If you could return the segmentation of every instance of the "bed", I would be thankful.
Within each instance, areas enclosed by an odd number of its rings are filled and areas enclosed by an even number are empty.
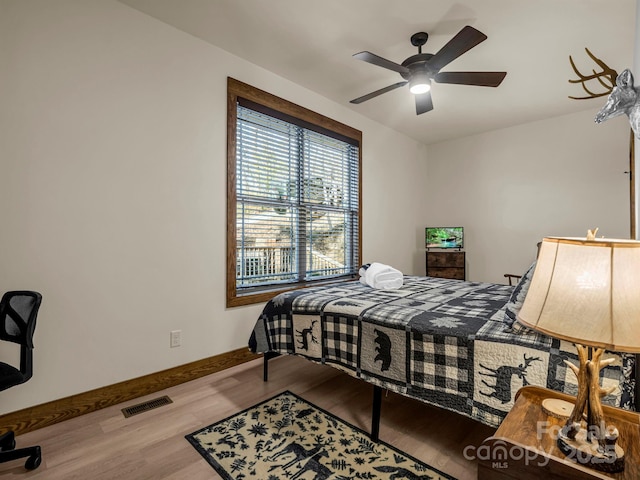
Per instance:
[[[523,300],[533,267],[522,278],[517,286],[472,282],[429,277],[403,276],[403,286],[396,290],[373,289],[357,281],[328,286],[307,288],[279,294],[267,303],[256,323],[248,344],[252,352],[266,354],[265,359],[276,354],[300,355],[311,361],[333,366],[374,385],[379,396],[380,389],[387,389],[444,409],[451,410],[496,428],[512,407],[516,393],[523,385],[537,385],[574,395],[578,391],[575,376],[565,364],[565,359],[578,363],[574,344],[539,334],[518,324],[514,317]],[[607,352],[616,361],[600,373],[603,386],[618,386],[614,392],[603,399],[603,403],[635,410],[635,355]],[[374,397],[374,420],[371,437],[376,437],[380,403]]]

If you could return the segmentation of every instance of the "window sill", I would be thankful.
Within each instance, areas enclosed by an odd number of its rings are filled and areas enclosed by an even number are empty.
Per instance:
[[[251,293],[236,295],[232,295],[228,291],[226,303],[226,307],[229,308],[267,302],[280,293],[306,288],[349,282],[358,280],[355,276],[350,276],[348,277],[342,277],[337,279],[321,280],[309,282],[290,285],[284,288],[277,288]]]

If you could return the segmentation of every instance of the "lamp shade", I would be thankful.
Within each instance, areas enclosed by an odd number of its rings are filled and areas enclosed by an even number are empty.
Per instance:
[[[517,316],[519,322],[544,334],[583,345],[630,353],[640,352],[640,241],[613,239],[551,238],[543,238],[535,270],[523,305]]]

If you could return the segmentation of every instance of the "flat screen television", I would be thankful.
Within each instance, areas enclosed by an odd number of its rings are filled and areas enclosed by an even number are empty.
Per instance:
[[[464,232],[463,227],[427,227],[425,230],[425,238],[426,248],[451,248],[462,249],[464,245]]]

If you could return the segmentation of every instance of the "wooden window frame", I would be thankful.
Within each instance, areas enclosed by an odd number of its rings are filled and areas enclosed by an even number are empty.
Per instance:
[[[358,212],[357,265],[361,264],[362,240],[362,132],[351,127],[235,79],[227,77],[227,193],[226,290],[226,307],[232,307],[265,302],[282,292],[313,285],[344,282],[354,280],[357,275],[336,279],[315,281],[299,282],[251,293],[239,294],[236,287],[236,255],[237,251],[236,214],[236,157],[237,109],[238,99],[242,99],[278,112],[284,116],[292,117],[321,132],[330,132],[335,136],[341,136],[356,142],[358,146]]]

